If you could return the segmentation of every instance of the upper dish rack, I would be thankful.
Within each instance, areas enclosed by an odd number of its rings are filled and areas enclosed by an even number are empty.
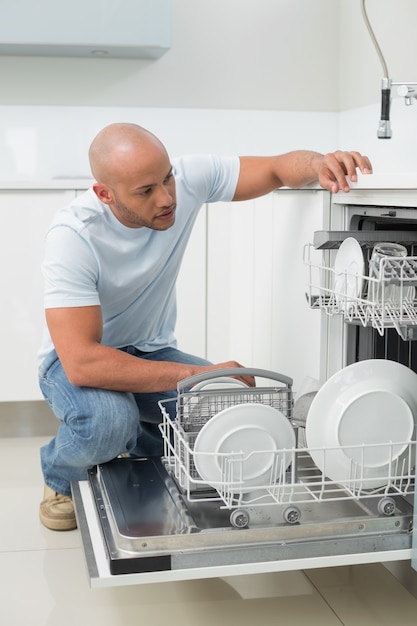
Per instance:
[[[336,273],[335,269],[324,262],[324,253],[311,243],[304,246],[304,262],[308,267],[308,283],[306,296],[311,307],[323,309],[328,315],[341,314],[348,323],[359,323],[365,326],[373,326],[382,337],[386,329],[394,328],[404,340],[417,338],[417,301],[416,297],[417,275],[417,256],[410,256],[399,258],[383,259],[379,278],[373,278],[365,274],[353,274],[346,272],[342,275]]]

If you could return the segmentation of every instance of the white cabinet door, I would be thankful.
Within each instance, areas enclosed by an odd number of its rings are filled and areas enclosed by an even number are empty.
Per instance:
[[[273,369],[294,378],[296,388],[305,376],[319,376],[320,314],[308,308],[305,298],[306,271],[302,258],[304,244],[312,239],[314,230],[321,229],[326,192],[282,190],[256,200],[243,203],[218,203],[202,209],[188,247],[178,281],[178,316],[177,333],[179,348],[206,357],[214,362],[235,359],[247,366]],[[43,325],[43,287],[40,267],[44,248],[44,235],[57,208],[69,202],[76,192],[59,190],[0,191],[2,280],[3,304],[1,311],[0,337],[2,349],[2,384],[0,390],[0,401],[33,400],[41,398],[37,380],[36,353],[40,344]]]
[[[273,258],[274,277],[273,282],[273,300],[272,304],[273,320],[271,335],[272,352],[271,357],[272,369],[286,374],[294,379],[294,390],[296,393],[306,376],[320,379],[320,350],[322,317],[319,310],[312,310],[308,305],[305,294],[307,290],[308,272],[303,260],[303,253],[305,244],[312,242],[314,231],[323,229],[323,219],[330,200],[330,193],[319,190],[279,190],[273,194],[273,224],[272,229],[274,233]]]
[[[0,401],[39,400],[42,396],[38,387],[36,354],[41,342],[44,315],[43,308],[43,284],[41,269],[44,247],[44,236],[55,212],[59,207],[69,202],[75,195],[75,191],[57,190],[20,190],[0,192],[0,248],[2,305],[0,315],[1,372]]]
[[[43,398],[38,386],[36,354],[40,346],[44,321],[43,286],[41,267],[44,251],[44,236],[56,210],[85,190],[10,190],[0,192],[0,215],[2,227],[0,233],[0,247],[2,304],[0,316],[1,372],[0,401],[16,401],[37,400]],[[180,349],[205,357],[206,351],[206,210],[204,206],[197,220],[184,260],[177,284],[178,298],[178,313],[177,336]]]
[[[206,266],[207,232],[206,228],[207,208],[203,207],[200,211],[184,256],[182,265],[177,282],[177,318],[176,335],[179,349],[201,357],[206,357]]]
[[[234,359],[247,366],[274,370],[293,378],[295,391],[306,376],[319,377],[320,329],[320,314],[308,307],[305,297],[307,274],[303,261],[303,246],[312,240],[314,231],[322,228],[324,210],[328,202],[328,192],[317,190],[280,190],[259,199],[241,203],[218,203],[208,207],[208,248],[207,355],[210,360],[217,362]]]
[[[271,228],[272,220],[272,196],[267,196],[253,201],[234,203],[218,203],[208,206],[208,320],[207,324],[208,342],[208,358],[215,363],[233,359],[246,366],[265,367],[269,366],[271,353],[272,259],[273,235]]]

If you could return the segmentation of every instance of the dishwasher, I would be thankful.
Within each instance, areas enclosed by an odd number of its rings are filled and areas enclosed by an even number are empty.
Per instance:
[[[163,458],[119,458],[91,469],[87,480],[72,484],[73,497],[91,586],[112,586],[239,575],[374,562],[413,562],[413,538],[415,431],[403,441],[353,443],[341,476],[328,471],[346,450],[336,443],[324,445],[308,441],[308,423],[296,414],[292,378],[270,370],[247,368],[219,370],[180,381],[176,400],[160,401]],[[417,331],[417,256],[413,255],[417,239],[417,211],[414,193],[393,193],[388,206],[384,191],[372,189],[334,196],[329,213],[328,230],[314,233],[314,242],[305,246],[304,259],[307,275],[306,306],[320,310],[322,321],[322,343],[323,381],[356,366],[388,361],[403,368],[406,376],[417,376],[417,357],[413,349]],[[360,293],[342,299],[335,275],[334,256],[344,239],[354,237],[362,249],[364,264]],[[375,242],[388,240],[407,245],[407,256],[393,277],[391,266],[378,280],[378,303],[372,299],[374,280],[369,277],[369,258]],[[255,387],[220,383],[244,373],[257,379]],[[367,458],[378,458],[382,449],[386,458],[381,468],[370,473]],[[383,294],[394,282],[401,291],[395,306]]]

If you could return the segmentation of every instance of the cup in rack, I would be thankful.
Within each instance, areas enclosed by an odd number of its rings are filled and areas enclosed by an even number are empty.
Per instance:
[[[401,259],[408,255],[406,247],[400,244],[391,242],[380,242],[374,246],[369,264],[369,278],[375,280],[370,280],[368,298],[375,302],[379,302],[389,303],[395,306],[401,305],[405,298],[413,299],[414,295],[414,287],[409,287],[405,284],[392,284],[392,280],[401,276]]]

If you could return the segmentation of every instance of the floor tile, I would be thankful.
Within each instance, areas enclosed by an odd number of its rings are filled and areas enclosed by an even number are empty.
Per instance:
[[[24,488],[20,486],[15,488],[11,487],[5,488],[0,486],[0,498],[2,503],[7,502],[7,506],[2,511],[2,515],[0,539],[0,551],[15,551],[60,549],[80,547],[81,543],[81,538],[78,530],[67,532],[58,532],[49,530],[42,526],[38,517],[39,505],[42,495],[42,489],[38,486]]]
[[[417,572],[412,566],[410,561],[398,561],[396,562],[390,562],[385,564],[385,566],[405,588],[417,599]]]
[[[95,589],[90,589],[78,530],[65,533],[49,531],[40,524],[38,517],[39,503],[43,493],[43,482],[39,460],[39,447],[49,441],[49,437],[32,437],[0,438],[0,497],[3,501],[0,540],[0,624],[40,626],[71,626],[75,623],[92,626],[114,626],[147,622],[157,625],[212,626],[213,622],[243,626],[258,624],[265,626],[288,623],[292,626],[386,626],[399,622],[403,626],[414,626],[417,622],[417,599],[382,565],[364,565],[242,577]]]
[[[54,550],[17,553],[0,553],[0,570],[2,574],[2,601],[0,605],[0,623],[15,626],[26,624],[33,626],[71,626],[78,624],[93,626],[112,626],[141,623],[176,626],[212,626],[215,620],[220,624],[238,624],[242,626],[252,626],[258,623],[264,626],[270,626],[287,621],[293,626],[305,626],[310,623],[322,626],[340,626],[341,622],[317,592],[310,587],[307,594],[277,598],[246,600],[241,599],[231,587],[220,579],[148,585],[108,589],[90,589],[87,582],[81,550]]]
[[[240,597],[247,599],[299,596],[314,595],[315,591],[314,587],[305,574],[301,571],[293,571],[289,572],[275,572],[253,575],[244,575],[229,577],[223,577],[222,580],[238,593]]]
[[[49,441],[50,438],[43,437],[29,438],[24,437],[18,438],[0,438],[0,488],[5,487],[24,487],[37,486],[41,494],[43,490],[43,479],[40,464],[40,447]]]
[[[78,530],[62,533],[51,531],[42,526],[38,518],[39,505],[43,495],[43,481],[39,459],[39,447],[49,440],[45,438],[18,438],[14,439],[0,439],[0,501],[8,504],[2,508],[2,520],[0,538],[0,551],[23,551],[30,550],[80,547],[81,541]]]
[[[341,620],[345,626],[389,626],[398,623],[404,626],[414,626],[417,622],[417,599],[406,590],[382,564],[365,564],[363,565],[306,571],[306,574]]]

